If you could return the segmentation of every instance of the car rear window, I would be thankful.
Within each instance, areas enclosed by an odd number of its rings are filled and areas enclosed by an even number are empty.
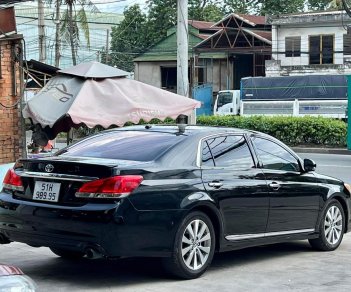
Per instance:
[[[58,156],[68,156],[89,157],[111,159],[116,159],[138,161],[151,161],[155,159],[172,146],[178,143],[186,137],[184,136],[178,136],[170,133],[150,132],[126,131],[113,131],[111,132],[101,133],[85,139],[57,153]]]

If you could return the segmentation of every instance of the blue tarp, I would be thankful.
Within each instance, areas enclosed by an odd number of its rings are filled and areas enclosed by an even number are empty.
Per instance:
[[[241,100],[293,100],[297,99],[302,100],[319,100],[328,99],[347,100],[347,77],[344,75],[307,75],[305,76],[268,77],[249,77],[241,79]]]

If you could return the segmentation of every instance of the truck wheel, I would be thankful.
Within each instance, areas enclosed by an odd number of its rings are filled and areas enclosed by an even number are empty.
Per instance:
[[[213,258],[215,247],[215,234],[212,223],[206,214],[197,211],[191,213],[186,216],[180,225],[177,232],[174,245],[172,257],[170,258],[164,259],[165,268],[172,274],[183,279],[193,279],[202,275],[209,266]]]

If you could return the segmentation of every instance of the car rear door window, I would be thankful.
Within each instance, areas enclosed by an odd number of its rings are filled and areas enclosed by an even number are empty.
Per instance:
[[[203,144],[202,157],[202,165],[207,166],[214,166],[214,162],[212,154],[208,145],[207,141],[206,140]]]
[[[299,164],[296,158],[285,149],[272,141],[263,138],[257,137],[253,137],[252,140],[256,150],[259,158],[262,164],[263,168],[268,169],[278,170],[291,171],[299,172],[300,168]]]
[[[205,165],[209,165],[212,163],[208,156],[208,155],[212,155],[214,161],[214,165],[217,167],[249,168],[253,168],[254,164],[252,156],[249,148],[244,137],[240,136],[229,135],[227,136],[220,136],[208,139],[206,142],[208,146],[207,145],[203,150],[203,161]],[[210,151],[206,150],[209,146]]]

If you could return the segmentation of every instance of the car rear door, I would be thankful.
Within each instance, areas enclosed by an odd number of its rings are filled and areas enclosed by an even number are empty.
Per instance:
[[[313,173],[305,173],[301,171],[301,166],[295,154],[276,141],[268,138],[257,135],[253,135],[251,139],[258,157],[260,165],[267,181],[269,187],[270,199],[270,207],[267,234],[272,233],[290,234],[314,231],[319,211],[319,188]]]
[[[210,137],[202,141],[202,178],[206,190],[215,201],[219,208],[224,222],[224,233],[227,240],[238,240],[256,237],[263,236],[267,225],[269,204],[268,189],[262,170],[256,167],[255,158],[252,153],[244,135],[227,134],[229,135],[218,135]]]

